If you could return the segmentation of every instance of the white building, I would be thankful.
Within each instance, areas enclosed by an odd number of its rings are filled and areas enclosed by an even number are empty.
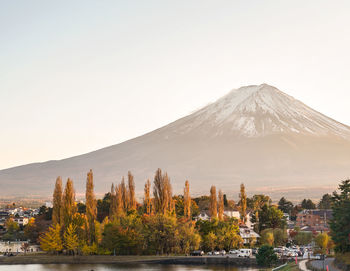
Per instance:
[[[23,244],[28,244],[28,241],[5,241],[7,242],[0,241],[0,253],[24,253],[25,245]],[[26,253],[33,253],[38,252],[40,251],[40,247],[37,245],[28,245]]]
[[[255,232],[255,231],[250,228],[249,228],[246,226],[241,226],[240,229],[240,235],[244,242],[244,244],[249,244],[253,241],[257,242],[260,237],[260,235]]]
[[[210,216],[205,212],[201,212],[195,219],[196,221],[198,220],[202,220],[206,221],[210,220]]]
[[[29,218],[27,217],[15,217],[14,220],[19,226],[24,226],[28,224],[29,220]]]
[[[240,219],[240,215],[239,211],[224,211],[224,215],[230,218],[235,218],[239,220]]]

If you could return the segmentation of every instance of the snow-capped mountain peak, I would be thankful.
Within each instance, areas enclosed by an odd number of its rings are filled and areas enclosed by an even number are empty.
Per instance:
[[[242,87],[231,91],[226,95],[219,99],[215,102],[203,108],[186,118],[186,122],[179,124],[176,131],[182,134],[192,132],[195,130],[211,136],[237,134],[250,137],[262,136],[271,134],[282,133],[298,133],[318,135],[335,135],[347,138],[350,138],[350,127],[349,127],[329,118],[314,110],[297,100],[274,87],[267,84],[261,84]]]

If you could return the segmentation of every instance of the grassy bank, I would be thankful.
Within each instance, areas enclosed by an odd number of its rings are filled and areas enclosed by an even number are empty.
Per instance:
[[[337,259],[344,263],[345,264],[350,266],[350,252],[342,254],[337,254],[336,256],[336,260]]]
[[[343,270],[350,271],[350,252],[346,252],[348,253],[340,254],[336,254],[335,260],[334,263],[339,269]]]
[[[288,262],[287,265],[277,270],[278,271],[299,271],[299,269],[298,265],[295,264],[295,262]]]

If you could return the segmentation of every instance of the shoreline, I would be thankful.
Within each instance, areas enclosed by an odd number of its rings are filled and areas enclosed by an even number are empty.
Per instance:
[[[18,256],[6,257],[7,256],[0,257],[0,265],[12,265],[35,264],[118,264],[122,265],[133,264],[162,264],[177,265],[175,264],[184,265],[225,265],[245,267],[255,267],[257,266],[255,258],[237,258],[221,256],[216,257],[200,256],[135,256],[137,255],[129,256],[107,256],[101,255],[81,256],[49,255],[22,255]]]

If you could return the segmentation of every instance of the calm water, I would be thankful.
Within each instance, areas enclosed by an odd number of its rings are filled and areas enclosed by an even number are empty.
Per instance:
[[[145,264],[139,265],[116,265],[98,264],[94,265],[90,264],[78,264],[74,265],[64,264],[35,264],[31,265],[0,265],[0,271],[61,271],[66,271],[64,270],[73,271],[134,271],[139,271],[143,270],[148,271],[200,271],[217,271],[221,270],[230,271],[251,271],[256,269],[246,268],[242,268],[223,266],[204,266],[164,265],[149,265]]]

